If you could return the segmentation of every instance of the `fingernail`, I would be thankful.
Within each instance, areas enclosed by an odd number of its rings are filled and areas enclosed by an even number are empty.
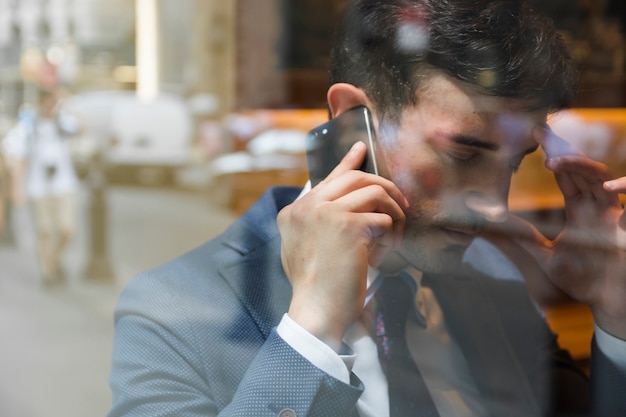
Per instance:
[[[612,181],[606,181],[603,183],[603,187],[606,189],[612,190],[618,187],[616,182],[611,180]]]
[[[366,146],[365,145],[362,141],[357,141],[359,142],[354,143],[350,149],[349,153],[355,152],[361,148],[362,146]]]

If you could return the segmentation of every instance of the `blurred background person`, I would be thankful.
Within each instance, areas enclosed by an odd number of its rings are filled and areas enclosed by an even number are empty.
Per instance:
[[[9,186],[10,182],[7,164],[3,153],[0,151],[0,242],[3,242],[6,231],[8,220],[9,198]]]
[[[60,91],[43,89],[40,93],[38,110],[26,107],[21,111],[16,124],[8,133],[3,143],[4,153],[11,160],[12,198],[14,204],[20,207],[27,199],[31,204],[33,217],[36,230],[37,252],[42,282],[47,285],[65,281],[63,254],[74,233],[76,220],[75,211],[75,198],[80,184],[72,161],[69,147],[65,137],[79,133],[80,127],[77,118],[59,111],[59,102],[63,95]]]

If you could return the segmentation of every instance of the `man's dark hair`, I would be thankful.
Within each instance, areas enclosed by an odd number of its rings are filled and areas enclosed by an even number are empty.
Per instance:
[[[553,111],[567,106],[574,96],[575,74],[567,47],[556,32],[550,19],[539,13],[528,0],[348,0],[332,52],[330,83],[346,82],[364,89],[377,108],[379,115],[397,119],[403,107],[416,103],[416,94],[426,70],[433,68],[457,79],[470,83],[486,94],[502,97],[522,99],[529,103],[529,110],[542,109]]]

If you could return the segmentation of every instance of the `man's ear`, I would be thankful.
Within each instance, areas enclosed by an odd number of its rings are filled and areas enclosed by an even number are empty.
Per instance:
[[[330,87],[327,93],[327,99],[331,114],[333,118],[355,107],[363,105],[373,110],[371,102],[363,90],[351,84],[345,83],[336,83]]]

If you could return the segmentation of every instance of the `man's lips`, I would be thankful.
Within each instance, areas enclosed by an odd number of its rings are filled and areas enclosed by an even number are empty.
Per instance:
[[[443,228],[444,233],[453,241],[458,244],[462,245],[467,246],[472,243],[472,242],[478,234],[478,231],[473,229],[463,229]]]

